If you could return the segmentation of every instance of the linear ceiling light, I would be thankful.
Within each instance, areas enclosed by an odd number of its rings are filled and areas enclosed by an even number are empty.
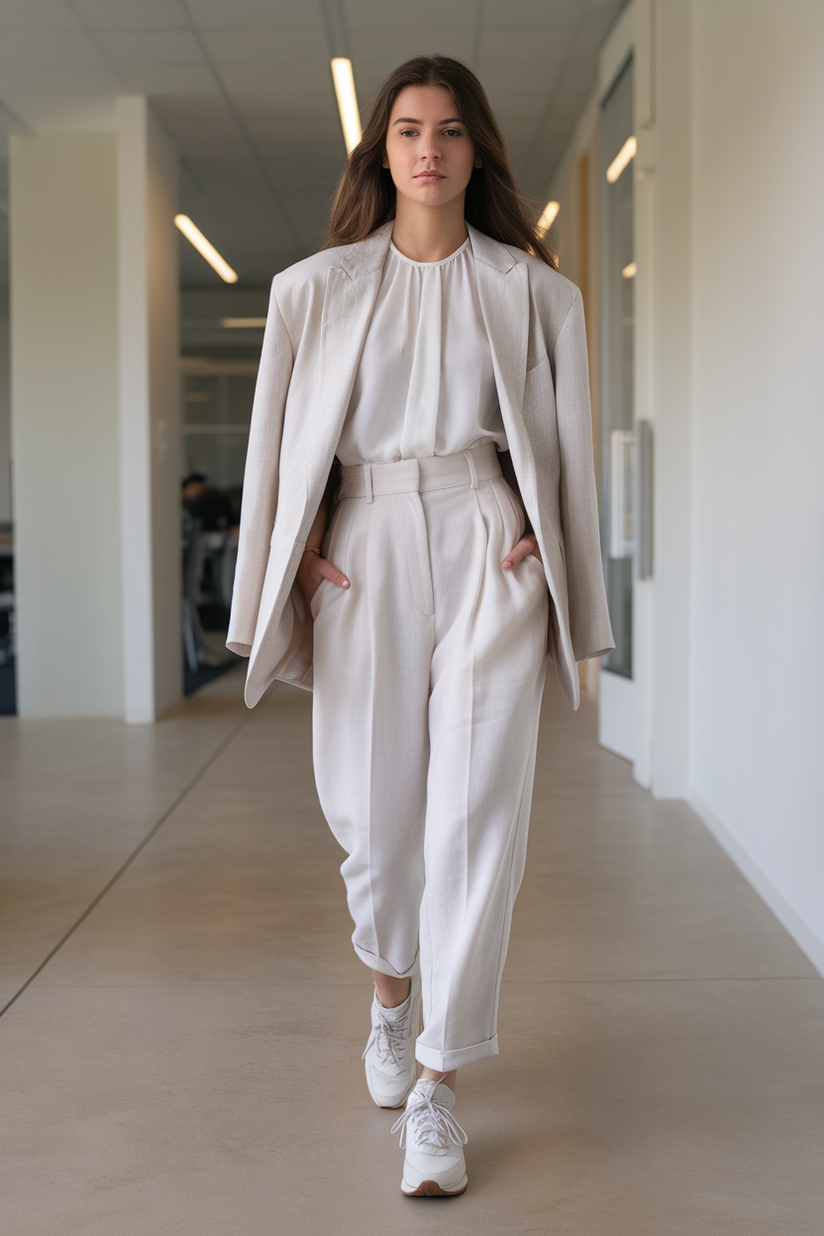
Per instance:
[[[344,58],[334,58],[331,62],[332,73],[347,153],[348,155],[361,140],[362,132],[353,75],[351,60]]]
[[[266,317],[246,318],[237,318],[229,317],[221,319],[221,326],[224,328],[240,328],[238,329],[264,328],[266,324]]]
[[[623,278],[628,279],[635,277],[637,270],[637,265],[635,261],[633,261],[623,268],[621,273],[622,273]]]
[[[637,142],[635,136],[631,136],[626,141],[609,166],[606,172],[606,179],[611,184],[616,182],[629,163],[635,156],[637,149]]]
[[[238,281],[238,275],[225,261],[188,216],[179,213],[174,220],[175,224],[183,234],[226,283],[234,283]]]
[[[557,201],[549,201],[536,224],[536,231],[539,238],[543,239],[559,213],[560,206]]]

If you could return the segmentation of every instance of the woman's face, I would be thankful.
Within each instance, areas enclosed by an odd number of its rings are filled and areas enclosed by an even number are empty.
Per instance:
[[[396,98],[390,117],[386,140],[386,151],[383,166],[388,168],[399,196],[420,205],[443,206],[464,194],[473,170],[481,165],[452,95],[446,88],[438,86],[411,86],[402,90]]]

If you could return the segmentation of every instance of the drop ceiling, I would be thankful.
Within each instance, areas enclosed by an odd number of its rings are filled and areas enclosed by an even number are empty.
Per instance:
[[[595,82],[598,50],[626,0],[342,0],[0,0],[0,134],[99,130],[113,127],[114,101],[119,94],[146,94],[181,156],[181,210],[190,215],[240,275],[238,290],[266,287],[274,272],[309,253],[320,244],[329,202],[346,158],[329,67],[331,55],[351,56],[362,111],[385,74],[410,54],[437,52],[461,58],[481,76],[502,125],[520,186],[540,207],[558,159]],[[218,278],[184,240],[180,243],[183,287],[204,290],[221,286]],[[5,162],[0,164],[0,205],[7,201]],[[7,243],[0,237],[4,282]]]

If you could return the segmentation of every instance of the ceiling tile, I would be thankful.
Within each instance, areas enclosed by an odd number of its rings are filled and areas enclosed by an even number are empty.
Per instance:
[[[187,0],[187,7],[197,25],[202,29],[257,29],[322,28],[319,6],[305,0],[241,0]]]
[[[53,30],[31,31],[7,31],[0,25],[2,36],[0,40],[0,66],[11,65],[31,68],[44,66],[85,65],[100,64],[101,57],[92,41],[86,33]],[[2,79],[0,79],[0,90],[2,90]]]
[[[222,94],[215,93],[213,89],[204,93],[185,96],[155,96],[152,102],[158,113],[171,122],[178,120],[189,120],[207,123],[214,121],[220,123],[231,115],[228,105]]]
[[[571,32],[560,29],[548,29],[527,32],[515,30],[483,30],[480,46],[480,69],[482,73],[486,65],[522,66],[526,64],[544,64],[553,66],[559,64],[567,53],[571,42]]]
[[[18,115],[38,134],[97,131],[115,128],[115,94],[110,90],[98,95],[90,91],[85,83],[81,89],[61,88],[58,94],[35,94],[32,89],[33,84],[30,77],[20,91],[6,94],[8,101]]]
[[[99,63],[95,65],[51,65],[47,74],[33,74],[29,65],[5,66],[0,69],[0,91],[14,111],[20,111],[15,101],[21,97],[53,100],[52,106],[59,108],[64,98],[96,97],[107,93],[113,106],[120,84],[106,64]]]
[[[204,63],[203,54],[195,37],[189,31],[141,32],[103,32],[97,35],[98,42],[115,63],[122,67],[136,65],[156,66],[161,65],[192,65]]]
[[[72,0],[75,10],[89,26],[96,30],[122,30],[141,31],[182,29],[188,25],[186,15],[178,0]]]
[[[0,27],[3,31],[26,30],[80,30],[81,24],[63,0],[0,0]]]
[[[562,61],[555,62],[544,60],[543,61],[525,62],[519,65],[517,74],[513,73],[512,64],[486,62],[479,67],[478,76],[491,99],[509,91],[513,88],[513,78],[519,89],[548,93],[552,88],[562,68]]]
[[[281,29],[259,30],[244,30],[204,31],[204,40],[210,53],[218,64],[222,65],[322,63],[328,69],[329,60],[327,42],[321,29]]]
[[[198,96],[217,88],[212,71],[205,65],[160,65],[130,66],[121,70],[122,89],[130,93],[165,96],[192,94]]]
[[[484,9],[483,22],[485,29],[492,28],[515,29],[566,28],[574,27],[581,18],[583,5],[581,0],[486,0]],[[608,0],[610,4],[616,0]]]
[[[331,71],[327,63],[322,62],[306,66],[280,64],[218,65],[220,76],[237,101],[255,94],[268,101],[267,106],[276,110],[285,101],[290,103],[290,111],[300,110],[305,102],[321,96],[325,105],[336,107]]]
[[[383,0],[343,0],[346,17],[350,28],[379,29],[403,32],[414,42],[418,42],[422,36],[424,42],[430,42],[442,29],[475,27],[481,4],[478,0],[449,0],[449,4],[441,0],[415,0],[414,10],[401,3],[390,4]]]
[[[250,161],[250,154],[247,143],[235,132],[230,134],[224,133],[207,135],[203,133],[184,135],[174,133],[180,156],[197,165],[216,163],[224,167]]]
[[[274,88],[272,80],[277,71],[259,66],[244,67],[233,67],[222,71],[221,76],[230,91],[237,106],[243,112],[247,105],[254,106],[256,101],[260,104],[265,100],[266,109],[274,115],[318,117],[328,113],[338,115],[333,87],[324,74],[319,75],[315,89],[302,91]]]
[[[355,29],[351,35],[356,85],[359,81],[359,67],[362,62],[379,66],[384,76],[406,60],[416,55],[438,54],[453,57],[468,63],[473,53],[475,35],[473,29],[467,27],[463,29],[427,30],[425,35],[403,29],[397,31],[369,29]]]

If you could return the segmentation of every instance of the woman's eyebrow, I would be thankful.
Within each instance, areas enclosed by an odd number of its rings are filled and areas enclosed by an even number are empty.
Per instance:
[[[398,118],[393,124],[405,123],[418,124],[423,124],[422,120],[411,118]],[[447,119],[439,121],[438,124],[442,125],[450,123],[462,123],[461,118],[447,118]]]

